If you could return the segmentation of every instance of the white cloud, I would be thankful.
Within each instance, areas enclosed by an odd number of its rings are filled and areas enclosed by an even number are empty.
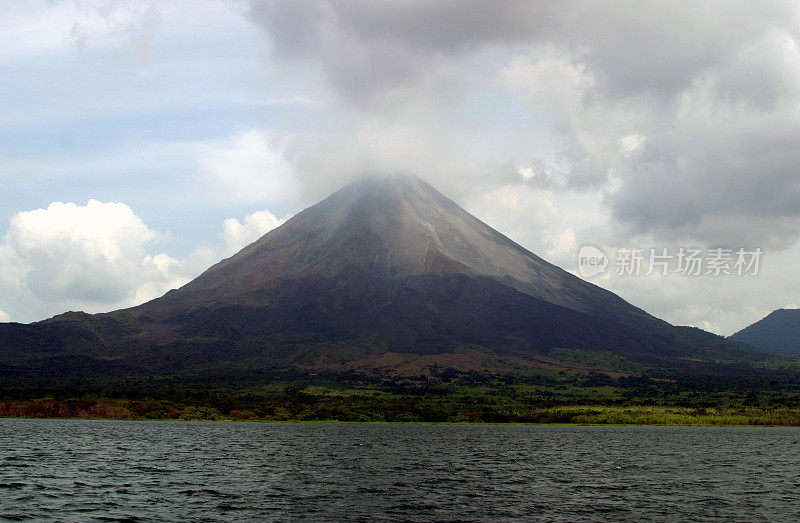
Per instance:
[[[151,253],[152,246],[166,237],[148,226],[124,203],[90,200],[86,205],[53,201],[47,208],[16,213],[10,220],[9,227],[0,244],[0,305],[21,321],[34,321],[70,310],[102,312],[141,304],[187,283],[225,255],[230,255],[286,221],[289,216],[279,219],[271,211],[261,210],[247,214],[241,221],[231,217],[223,222],[221,237],[224,242],[223,249],[203,244],[182,260],[163,253]],[[0,321],[9,321],[9,315],[0,309]]]
[[[198,249],[186,260],[176,260],[164,254],[148,254],[148,247],[163,236],[149,228],[123,203],[90,200],[86,205],[57,202],[51,203],[47,208],[16,213],[10,220],[9,227],[0,246],[0,283],[4,307],[21,319],[36,319],[74,309],[96,312],[138,304],[183,284],[215,259],[207,250]]]
[[[10,322],[11,320],[10,316],[6,313],[4,311],[0,310],[0,323],[6,322]]]
[[[645,141],[645,137],[638,134],[630,134],[622,137],[618,140],[620,153],[626,158],[627,158],[634,154],[641,149]]]
[[[270,132],[251,129],[220,142],[198,145],[199,160],[207,179],[215,190],[215,197],[231,202],[247,203],[256,202],[277,202],[294,197],[293,172],[291,164],[284,158],[283,147],[278,138]]]
[[[45,2],[35,0],[21,4],[18,9],[4,9],[6,21],[0,29],[0,60],[25,59],[46,54],[62,54],[76,48],[80,49],[97,46],[105,46],[125,42],[134,46],[143,44],[141,39],[147,32],[154,10],[152,2],[121,3],[113,4],[93,2],[69,2],[65,1]]]
[[[529,55],[518,56],[501,71],[502,78],[509,87],[523,93],[535,111],[544,116],[557,119],[576,114],[584,111],[584,97],[596,84],[595,78],[587,69],[585,64],[578,63],[570,53],[548,47],[538,49],[531,49]]]
[[[384,175],[402,172],[411,172],[423,178],[452,198],[459,199],[463,196],[483,194],[483,189],[500,189],[504,183],[519,181],[522,175],[514,162],[498,162],[475,154],[475,144],[469,140],[458,143],[453,141],[448,129],[427,123],[412,122],[396,123],[368,120],[348,133],[324,134],[293,139],[286,150],[286,156],[291,161],[301,204],[312,204],[360,177],[366,175]],[[536,181],[546,182],[547,176],[535,176]],[[486,139],[481,135],[478,140]]]
[[[225,255],[233,255],[244,247],[258,239],[271,230],[283,224],[290,216],[279,219],[271,212],[267,210],[260,210],[246,215],[242,222],[234,218],[228,218],[223,223],[223,237],[225,244]]]
[[[539,256],[566,269],[573,268],[577,249],[583,243],[600,241],[606,238],[598,236],[597,229],[604,230],[607,217],[596,201],[596,196],[588,193],[578,197],[567,196],[563,193],[549,189],[532,186],[523,182],[516,182],[486,191],[481,194],[467,197],[461,202],[466,209],[480,219]]]
[[[161,296],[167,291],[184,285],[219,260],[219,253],[213,248],[204,245],[195,249],[186,259],[176,259],[164,254],[157,254],[153,256],[147,255],[141,264],[145,267],[155,266],[159,271],[150,273],[151,280],[144,281],[137,286],[133,294],[129,296],[127,302],[120,305],[124,307],[137,305]]]
[[[530,47],[501,70],[502,85],[525,100],[535,118],[550,126],[552,132],[561,139],[556,154],[560,170],[560,187],[567,188],[603,187],[617,166],[640,146],[643,139],[635,131],[647,125],[659,104],[657,100],[643,101],[635,97],[621,102],[605,96],[601,83],[597,80],[595,72],[582,60],[583,56],[551,45]]]
[[[46,208],[18,213],[12,217],[2,247],[6,265],[11,262],[16,269],[13,275],[17,281],[26,283],[37,296],[44,300],[57,300],[67,295],[87,301],[117,301],[124,298],[124,285],[137,262],[144,257],[144,247],[158,238],[158,234],[147,228],[128,206],[120,203],[107,203],[91,200],[84,206],[71,203],[54,202]]]
[[[589,278],[590,282],[612,291],[631,303],[662,319],[677,325],[691,325],[723,335],[729,335],[762,318],[775,309],[783,307],[791,307],[796,301],[796,289],[800,288],[800,272],[796,268],[800,253],[800,244],[781,252],[765,252],[759,261],[759,274],[727,275],[718,276],[702,275],[693,276],[671,272],[664,276],[658,268],[647,276],[649,249],[655,247],[657,254],[667,247],[667,254],[674,256],[681,247],[693,247],[676,244],[662,244],[652,237],[640,237],[637,242],[612,247],[599,243],[611,260],[605,274]],[[621,248],[644,249],[640,275],[616,275],[617,252]],[[576,266],[573,261],[562,266],[569,269]],[[673,257],[671,270],[675,269]]]
[[[551,247],[544,252],[547,259],[552,262],[556,263],[560,266],[569,267],[570,263],[578,250],[579,246],[576,232],[573,228],[569,227],[564,230],[557,233],[550,238]]]

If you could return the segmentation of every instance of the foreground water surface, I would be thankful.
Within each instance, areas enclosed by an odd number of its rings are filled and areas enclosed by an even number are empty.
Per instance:
[[[203,520],[263,519],[447,520],[524,519],[675,519],[798,520],[800,516],[800,429],[723,427],[483,426],[149,422],[0,419],[0,518]]]

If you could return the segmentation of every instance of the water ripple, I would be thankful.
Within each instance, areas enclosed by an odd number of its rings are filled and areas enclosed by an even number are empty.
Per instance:
[[[416,521],[555,520],[710,519],[793,521],[800,519],[800,429],[786,428],[472,426],[203,423],[0,419],[0,519],[94,519],[107,521],[260,520],[401,520]]]

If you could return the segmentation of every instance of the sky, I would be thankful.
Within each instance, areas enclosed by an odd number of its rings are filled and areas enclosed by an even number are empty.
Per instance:
[[[68,310],[106,311],[142,303],[182,284],[357,177],[407,172],[421,176],[479,218],[543,258],[612,291],[661,319],[729,335],[779,307],[797,307],[800,300],[800,4],[796,2],[678,1],[553,2],[449,0],[233,1],[0,1],[0,321],[34,322]],[[606,270],[588,277],[578,264],[584,245],[606,256]],[[698,251],[703,265],[699,275],[680,270],[678,252]],[[759,263],[737,271],[734,260],[740,251]],[[630,251],[643,256],[641,272],[623,263]],[[649,257],[653,252],[667,256],[667,273]],[[713,258],[725,260],[729,273],[712,271]]]

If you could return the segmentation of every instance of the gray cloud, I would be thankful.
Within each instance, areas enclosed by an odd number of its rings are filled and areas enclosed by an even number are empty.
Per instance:
[[[509,1],[489,3],[478,0],[448,0],[436,2],[417,0],[378,2],[362,0],[290,2],[253,0],[249,12],[251,19],[265,28],[271,37],[277,57],[320,60],[336,88],[346,92],[352,89],[359,92],[405,85],[421,76],[436,73],[423,66],[442,58],[449,60],[490,45],[555,44],[579,55],[603,81],[605,94],[627,95],[645,91],[674,94],[689,86],[698,74],[730,58],[737,48],[759,38],[769,29],[791,25],[796,31],[796,4],[787,1],[762,3],[757,7],[747,1],[687,2],[656,2],[645,4],[636,1],[574,2],[539,2]]]
[[[642,151],[619,167],[620,187],[606,198],[619,221],[630,224],[638,231],[654,232],[670,238],[693,237],[709,243],[762,245],[768,247],[784,247],[794,242],[800,233],[800,79],[797,68],[800,58],[796,44],[784,45],[784,35],[767,35],[766,40],[746,49],[726,67],[720,67],[703,75],[692,88],[683,92],[657,122],[652,125]],[[764,60],[754,61],[755,52],[763,55]]]
[[[477,91],[500,87],[526,103],[534,120],[550,127],[556,146],[551,159],[537,157],[522,167],[549,174],[526,181],[565,191],[603,190],[605,204],[625,235],[651,234],[669,241],[684,238],[709,244],[742,243],[780,248],[796,241],[800,223],[800,190],[796,182],[800,155],[800,50],[800,12],[795,2],[624,2],[564,2],[392,1],[386,2],[317,0],[309,2],[251,1],[249,18],[270,36],[274,57],[318,66],[346,109],[354,110],[354,133],[369,125],[381,128],[410,124],[421,129],[421,135],[446,134],[453,142],[464,139],[452,121],[460,119],[459,105]],[[445,180],[461,169],[463,179],[479,179],[468,173],[481,164],[458,156],[465,149],[446,144],[447,138],[421,143],[415,151],[379,156],[373,139],[339,148],[337,138],[327,143],[326,162],[310,161],[320,154],[294,148],[301,170],[327,164],[367,170],[424,169],[426,164],[446,170]],[[494,163],[508,167],[486,171],[482,185],[504,186],[516,175],[518,158],[494,157]]]
[[[425,101],[440,105],[449,103],[468,87],[470,81],[455,61],[493,46],[520,45],[541,41],[551,32],[549,28],[567,22],[568,12],[550,7],[540,8],[528,2],[503,2],[491,5],[479,0],[447,0],[429,3],[423,0],[376,2],[357,0],[336,1],[312,0],[307,2],[261,1],[250,1],[249,18],[269,34],[275,56],[280,59],[311,61],[320,66],[337,94],[352,106],[373,111],[410,105],[416,110]]]

